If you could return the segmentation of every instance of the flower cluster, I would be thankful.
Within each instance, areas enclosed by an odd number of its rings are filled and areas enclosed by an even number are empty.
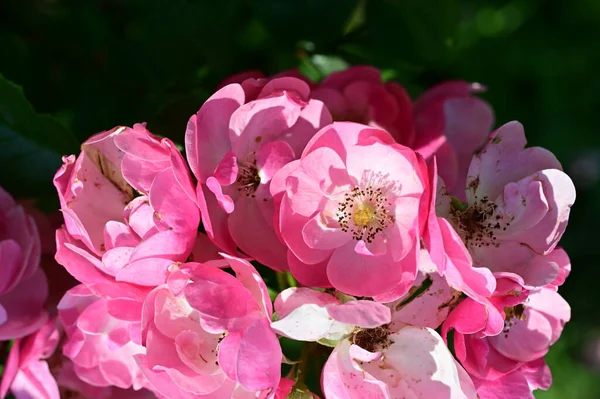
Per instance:
[[[532,390],[549,388],[552,376],[543,359],[570,317],[570,307],[557,291],[570,272],[569,256],[557,245],[565,230],[575,197],[574,185],[549,150],[527,146],[523,126],[511,121],[492,132],[493,111],[477,94],[485,89],[479,84],[454,81],[435,86],[413,101],[401,85],[382,81],[379,70],[362,65],[333,73],[317,85],[292,70],[270,78],[255,71],[232,77],[191,116],[185,134],[185,159],[171,140],[156,137],[142,124],[115,128],[88,138],[78,156],[68,156],[54,178],[64,222],[56,231],[56,260],[76,281],[62,290],[60,302],[51,304],[47,279],[40,267],[40,244],[35,222],[8,194],[0,190],[0,339],[15,339],[0,389],[0,398],[10,390],[19,398],[237,398],[314,398],[304,380],[312,352],[328,357],[320,366],[322,396],[328,399],[457,398],[532,398]],[[305,342],[300,360],[284,357],[279,337]],[[281,277],[278,288],[264,282],[264,265]],[[50,291],[63,287],[50,280]]]

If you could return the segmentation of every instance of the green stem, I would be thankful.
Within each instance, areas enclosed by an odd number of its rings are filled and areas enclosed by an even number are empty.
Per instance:
[[[276,274],[278,286],[278,288],[280,292],[288,288],[287,277],[286,279],[286,274],[282,272],[277,272]]]
[[[311,342],[309,343],[305,343],[302,347],[301,353],[296,373],[296,381],[295,388],[299,390],[304,390],[308,388],[305,382],[306,375],[310,356],[314,350],[319,344]]]

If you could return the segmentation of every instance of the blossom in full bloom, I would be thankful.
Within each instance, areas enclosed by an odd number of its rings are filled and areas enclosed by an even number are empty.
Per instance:
[[[216,398],[227,397],[262,398],[273,394],[279,385],[282,354],[277,338],[269,325],[272,313],[272,305],[268,296],[266,287],[260,276],[249,263],[243,260],[226,256],[229,265],[236,273],[236,277],[208,264],[187,263],[174,270],[167,283],[155,288],[148,296],[144,304],[142,334],[146,352],[135,356],[136,360],[156,391],[165,397],[174,399],[199,397]]]
[[[278,212],[280,233],[288,248],[288,262],[292,273],[302,283],[315,286],[332,286],[343,292],[353,295],[368,296],[382,295],[394,289],[399,297],[409,289],[416,276],[421,224],[428,205],[424,196],[428,179],[423,174],[416,154],[408,148],[395,143],[389,134],[382,130],[354,123],[337,122],[322,129],[307,145],[300,159],[289,164],[274,177],[271,189],[273,196],[281,199]]]
[[[174,261],[184,261],[194,246],[200,217],[197,209],[196,198],[190,177],[181,154],[168,139],[159,140],[146,130],[144,125],[137,124],[133,128],[119,127],[92,137],[82,145],[82,153],[76,158],[72,156],[65,158],[63,167],[57,172],[54,180],[61,202],[61,210],[65,219],[65,231],[69,236],[82,242],[88,252],[102,261],[101,272],[113,276],[116,280],[147,286],[155,286],[165,281],[167,267]]]
[[[145,348],[139,344],[132,341],[131,336],[137,336],[140,326],[140,322],[130,322],[117,319],[110,314],[108,300],[96,297],[85,285],[78,285],[67,292],[58,306],[60,319],[66,335],[66,340],[62,349],[64,355],[73,362],[73,369],[78,378],[93,386],[106,387],[114,386],[123,389],[131,388],[138,390],[147,386],[148,382],[134,361],[134,355],[145,352]]]
[[[443,191],[438,195],[437,214],[447,218],[459,234],[471,254],[475,265],[487,268],[494,273],[517,278],[525,287],[541,287],[555,279],[560,271],[555,262],[548,262],[543,258],[555,248],[567,225],[570,211],[575,199],[575,188],[570,178],[562,171],[560,165],[552,153],[539,147],[524,148],[526,143],[522,125],[517,122],[509,122],[494,132],[481,152],[474,156],[469,169],[466,191],[466,203],[454,200]]]
[[[557,293],[555,286],[536,288],[531,291],[523,290],[517,282],[505,278],[498,280],[498,288],[486,306],[470,298],[465,298],[452,312],[442,327],[443,335],[454,328],[454,346],[457,357],[476,383],[480,397],[488,399],[496,398],[499,392],[506,394],[512,389],[510,381],[514,381],[515,386],[529,387],[523,395],[514,397],[530,397],[530,391],[537,388],[548,389],[550,376],[549,371],[543,362],[543,358],[551,345],[557,341],[565,324],[570,320],[570,308],[566,301]]]
[[[10,195],[0,187],[0,340],[8,340],[23,337],[32,333],[41,327],[49,319],[44,307],[48,294],[48,284],[44,273],[40,267],[41,245],[35,221]]]
[[[279,240],[273,227],[274,206],[269,190],[270,183],[275,173],[289,162],[299,157],[305,145],[317,130],[332,121],[328,111],[320,101],[309,99],[309,87],[304,81],[288,77],[271,80],[262,87],[256,99],[248,98],[243,86],[239,84],[229,84],[210,97],[195,115],[189,119],[186,134],[186,149],[190,166],[199,183],[197,188],[204,226],[208,234],[220,248],[235,255],[237,247],[260,262],[276,270],[287,270],[285,247]]]

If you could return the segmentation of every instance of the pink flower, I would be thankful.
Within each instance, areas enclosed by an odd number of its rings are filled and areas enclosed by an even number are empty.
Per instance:
[[[0,340],[7,340],[24,337],[39,329],[48,320],[48,316],[44,309],[44,305],[48,296],[48,286],[46,278],[40,267],[40,260],[41,246],[37,228],[34,219],[26,213],[24,209],[15,203],[10,194],[0,188],[0,335]]]
[[[197,113],[189,119],[186,134],[186,150],[190,166],[198,180],[198,201],[202,212],[203,224],[209,236],[217,245],[231,254],[235,254],[237,247],[260,262],[276,270],[287,269],[285,247],[279,240],[273,228],[274,207],[269,188],[274,174],[286,164],[299,157],[305,145],[317,130],[331,121],[329,113],[321,102],[309,99],[309,86],[296,78],[285,77],[272,80],[261,86],[256,99],[239,84],[229,84],[210,97]]]
[[[106,300],[97,297],[84,285],[79,285],[67,292],[58,306],[60,318],[68,340],[63,347],[63,354],[69,358],[74,364],[74,371],[78,378],[90,385],[100,387],[114,386],[123,389],[131,388],[138,390],[147,386],[148,382],[134,360],[134,355],[146,352],[145,348],[138,344],[131,341],[130,337],[139,334],[140,323],[119,320],[111,316],[109,312],[109,304]]]
[[[65,164],[57,173],[54,180],[61,202],[61,209],[65,219],[65,234],[83,243],[82,250],[89,253],[86,257],[99,259],[94,264],[103,273],[112,277],[117,281],[152,287],[164,283],[168,268],[173,262],[184,261],[193,249],[199,223],[199,214],[192,182],[182,157],[172,142],[167,139],[158,140],[147,131],[144,125],[137,124],[132,128],[120,127],[93,136],[82,145],[82,152],[76,160],[72,155],[64,159]],[[76,277],[78,265],[61,263]],[[60,233],[59,252],[63,241],[73,241]]]
[[[443,193],[438,198],[437,214],[447,218],[456,229],[472,256],[475,265],[486,267],[496,274],[517,279],[526,287],[539,287],[548,284],[557,277],[560,269],[556,262],[548,262],[544,256],[553,250],[562,236],[568,221],[570,209],[575,199],[575,189],[569,177],[560,170],[561,166],[549,151],[536,147],[524,149],[526,143],[522,124],[511,122],[501,127],[491,135],[484,149],[473,157],[469,170],[466,191],[466,204],[460,204]]]
[[[200,325],[198,312],[191,307],[183,296],[176,296],[169,285],[165,284],[155,288],[147,297],[144,306],[142,325],[142,332],[147,354],[137,354],[135,358],[142,371],[156,390],[168,398],[213,397],[223,390],[233,391],[235,384],[228,382],[225,374],[219,368],[216,348],[223,335],[208,332]]]
[[[261,277],[250,263],[241,259],[224,255],[237,277],[213,267],[199,264],[193,265],[189,272],[191,280],[183,291],[188,303],[200,314],[200,323],[206,331],[219,334],[226,333],[225,338],[219,343],[218,356],[219,366],[230,380],[235,381],[248,392],[261,391],[265,393],[274,393],[279,383],[282,354],[280,346],[274,331],[269,327],[272,316],[272,306],[266,286]]]
[[[193,263],[184,264],[170,276],[168,283],[155,288],[145,301],[142,328],[147,353],[134,356],[142,370],[156,390],[166,398],[179,399],[202,397],[217,399],[227,397],[260,398],[273,395],[279,383],[282,354],[277,338],[269,326],[272,310],[266,287],[259,275],[248,262],[232,257],[225,257],[236,273],[236,277],[207,264]]]
[[[353,123],[336,122],[318,132],[307,145],[300,160],[292,162],[275,175],[271,188],[272,195],[280,202],[279,215],[279,231],[288,248],[288,262],[292,273],[302,284],[316,286],[332,286],[345,293],[361,296],[378,296],[394,289],[394,296],[386,296],[387,302],[397,299],[409,289],[416,277],[421,223],[425,221],[428,205],[424,194],[428,184],[416,154],[408,148],[395,143],[385,131]]]
[[[503,280],[498,282],[501,289],[490,300],[491,306],[486,307],[468,298],[461,302],[452,312],[442,327],[442,332],[444,336],[450,328],[454,328],[454,344],[456,355],[470,375],[481,380],[494,381],[515,371],[528,363],[539,360],[548,352],[548,348],[557,341],[565,324],[570,318],[570,309],[568,304],[554,289],[538,288],[528,294],[518,292],[519,284]],[[499,329],[496,322],[491,323],[482,315],[491,315],[498,312],[504,320]]]
[[[335,121],[352,121],[383,129],[390,133],[396,141],[421,153],[428,160],[435,154],[440,166],[440,173],[450,192],[462,198],[462,192],[472,154],[484,143],[491,130],[494,118],[492,109],[486,101],[472,95],[486,90],[481,84],[458,81],[446,81],[426,91],[413,103],[405,89],[395,82],[382,82],[381,71],[370,66],[360,65],[330,74],[321,83],[312,85],[311,98],[321,100],[327,107]],[[265,78],[263,74],[257,71],[250,71],[236,75],[228,79],[227,83],[241,83],[247,98],[255,98],[262,87],[275,77],[292,76],[308,81],[297,70],[289,70],[270,78]]]
[[[118,398],[129,399],[156,398],[153,394],[146,390],[135,391],[119,389],[111,386],[101,387],[91,385],[83,381],[76,375],[73,363],[62,355],[57,348],[59,342],[64,335],[56,318],[53,318],[33,334],[16,340],[13,345],[7,361],[0,385],[0,398],[4,398],[9,389],[17,399],[43,399],[76,398],[101,399]]]
[[[343,341],[336,347],[323,368],[322,383],[324,395],[329,399],[350,399],[369,398],[388,399],[404,397],[443,398],[462,398],[476,399],[476,393],[470,378],[462,368],[454,359],[441,337],[433,329],[422,327],[405,327],[393,333],[384,326],[377,329],[359,330],[349,339]]]
[[[60,335],[55,318],[49,320],[34,333],[26,337],[15,340],[11,349],[0,384],[0,398],[4,398],[9,390],[18,398],[60,399],[59,389],[55,379],[51,372],[48,359],[54,352],[58,344]]]

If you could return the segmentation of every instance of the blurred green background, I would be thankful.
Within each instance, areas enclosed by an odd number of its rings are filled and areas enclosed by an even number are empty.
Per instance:
[[[600,131],[596,121],[600,110],[600,0],[429,1],[409,0],[221,0],[217,1],[153,0],[4,0],[0,2],[0,72],[4,77],[0,85],[0,184],[21,197],[40,198],[43,208],[56,209],[57,202],[50,182],[63,154],[77,152],[79,143],[92,134],[119,125],[147,121],[151,131],[182,143],[186,122],[222,79],[232,74],[252,69],[271,74],[296,66],[314,80],[350,64],[371,64],[383,69],[385,78],[399,81],[415,96],[434,83],[454,78],[480,82],[489,88],[483,96],[495,108],[497,125],[516,119],[524,123],[530,144],[546,147],[556,154],[577,185],[578,196],[563,243],[572,258],[573,272],[561,292],[572,305],[572,320],[548,356],[555,382],[549,392],[536,392],[536,398],[600,398],[600,347],[593,345],[600,340],[600,270],[598,266],[600,214]],[[31,107],[9,80],[21,86]]]

